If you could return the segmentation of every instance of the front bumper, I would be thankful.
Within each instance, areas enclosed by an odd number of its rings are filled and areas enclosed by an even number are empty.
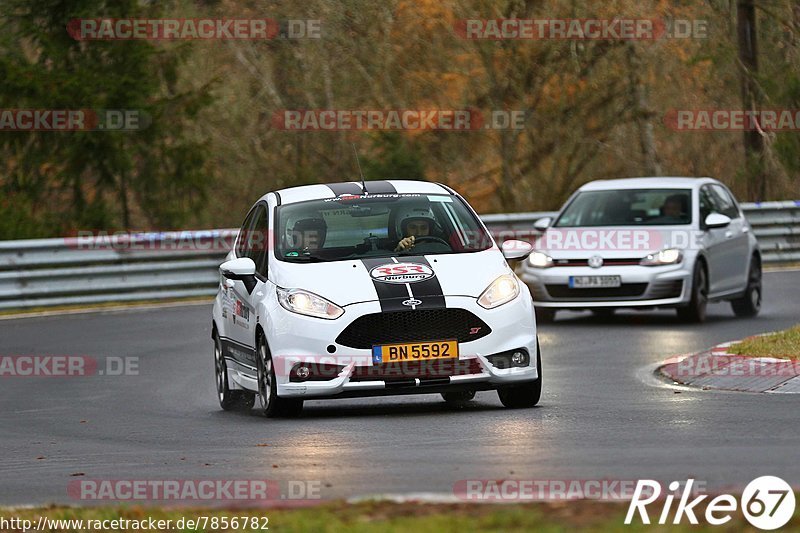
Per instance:
[[[534,366],[504,369],[495,368],[484,356],[476,356],[481,368],[480,372],[475,374],[448,376],[440,378],[415,378],[399,381],[378,380],[364,381],[351,381],[355,371],[356,362],[350,363],[335,379],[328,381],[311,381],[303,383],[293,383],[289,382],[278,385],[278,393],[280,397],[312,398],[355,397],[369,395],[382,395],[442,392],[462,390],[490,390],[505,385],[536,380],[539,376],[533,355]]]
[[[520,296],[512,302],[491,310],[481,308],[473,297],[446,297],[446,307],[466,309],[484,321],[493,330],[490,334],[472,341],[459,343],[459,362],[470,362],[474,372],[447,376],[419,377],[404,379],[366,379],[357,377],[373,366],[372,350],[352,348],[338,345],[333,342],[346,327],[362,315],[381,312],[379,302],[367,302],[350,305],[340,319],[329,321],[313,320],[314,327],[303,317],[296,315],[272,322],[280,327],[267,334],[271,341],[271,351],[276,370],[277,392],[280,397],[304,398],[311,399],[440,392],[463,390],[490,390],[509,384],[531,381],[538,379],[537,358],[536,327],[530,292],[522,286]],[[339,365],[344,367],[335,378],[325,381],[291,382],[289,376],[291,369],[298,363],[318,363]],[[529,353],[529,365],[524,367],[497,368],[488,361],[487,356],[521,348]],[[335,347],[335,353],[330,353],[330,347]]]
[[[646,307],[677,306],[688,303],[691,297],[692,271],[685,260],[682,264],[651,267],[636,265],[614,266],[605,266],[597,269],[586,266],[557,266],[544,269],[536,269],[527,265],[521,269],[520,277],[529,287],[534,296],[536,307],[570,309],[623,307]],[[568,289],[570,276],[606,276],[619,275],[623,286],[618,290]]]

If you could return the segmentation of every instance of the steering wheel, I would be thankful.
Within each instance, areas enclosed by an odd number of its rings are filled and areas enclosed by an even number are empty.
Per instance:
[[[415,245],[422,242],[436,242],[444,245],[450,248],[450,244],[443,239],[435,236],[427,235],[429,236],[423,236],[415,237],[414,243]]]

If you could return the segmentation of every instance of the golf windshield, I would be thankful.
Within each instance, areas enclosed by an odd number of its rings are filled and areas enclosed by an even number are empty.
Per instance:
[[[276,255],[279,260],[298,262],[331,261],[375,257],[400,257],[408,255],[466,253],[488,249],[493,245],[492,240],[472,212],[459,197],[448,195],[403,194],[376,194],[372,195],[345,196],[329,199],[308,201],[280,206],[276,210]]]
[[[621,190],[584,191],[575,196],[553,226],[556,227],[622,226],[681,225],[690,224],[692,219],[691,189],[623,189]]]

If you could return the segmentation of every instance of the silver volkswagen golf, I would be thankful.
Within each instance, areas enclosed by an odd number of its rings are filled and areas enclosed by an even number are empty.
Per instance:
[[[600,315],[613,313],[615,308],[640,308],[673,307],[682,319],[692,322],[704,322],[708,302],[729,300],[736,316],[754,316],[760,311],[762,294],[760,250],[750,226],[730,191],[719,181],[708,178],[664,178],[660,177],[592,181],[584,185],[571,196],[554,219],[541,219],[534,225],[544,233],[536,240],[535,250],[522,265],[520,275],[533,292],[538,321],[552,321],[558,309],[588,309]]]

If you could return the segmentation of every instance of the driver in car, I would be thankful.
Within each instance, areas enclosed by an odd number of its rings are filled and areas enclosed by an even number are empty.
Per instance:
[[[308,254],[321,248],[325,241],[327,233],[327,225],[323,218],[305,218],[297,221],[294,225],[290,233],[290,239],[293,243],[292,250],[285,254],[288,257],[298,257],[301,253]]]
[[[415,246],[416,238],[421,237],[430,236],[435,225],[435,221],[430,209],[418,208],[410,211],[402,215],[400,219],[401,234],[405,236],[398,243],[394,251],[399,252],[411,250]]]
[[[685,204],[687,200],[687,196],[680,194],[675,194],[667,197],[664,202],[660,210],[661,215],[656,220],[660,222],[671,223],[678,223],[685,222],[686,212]]]

